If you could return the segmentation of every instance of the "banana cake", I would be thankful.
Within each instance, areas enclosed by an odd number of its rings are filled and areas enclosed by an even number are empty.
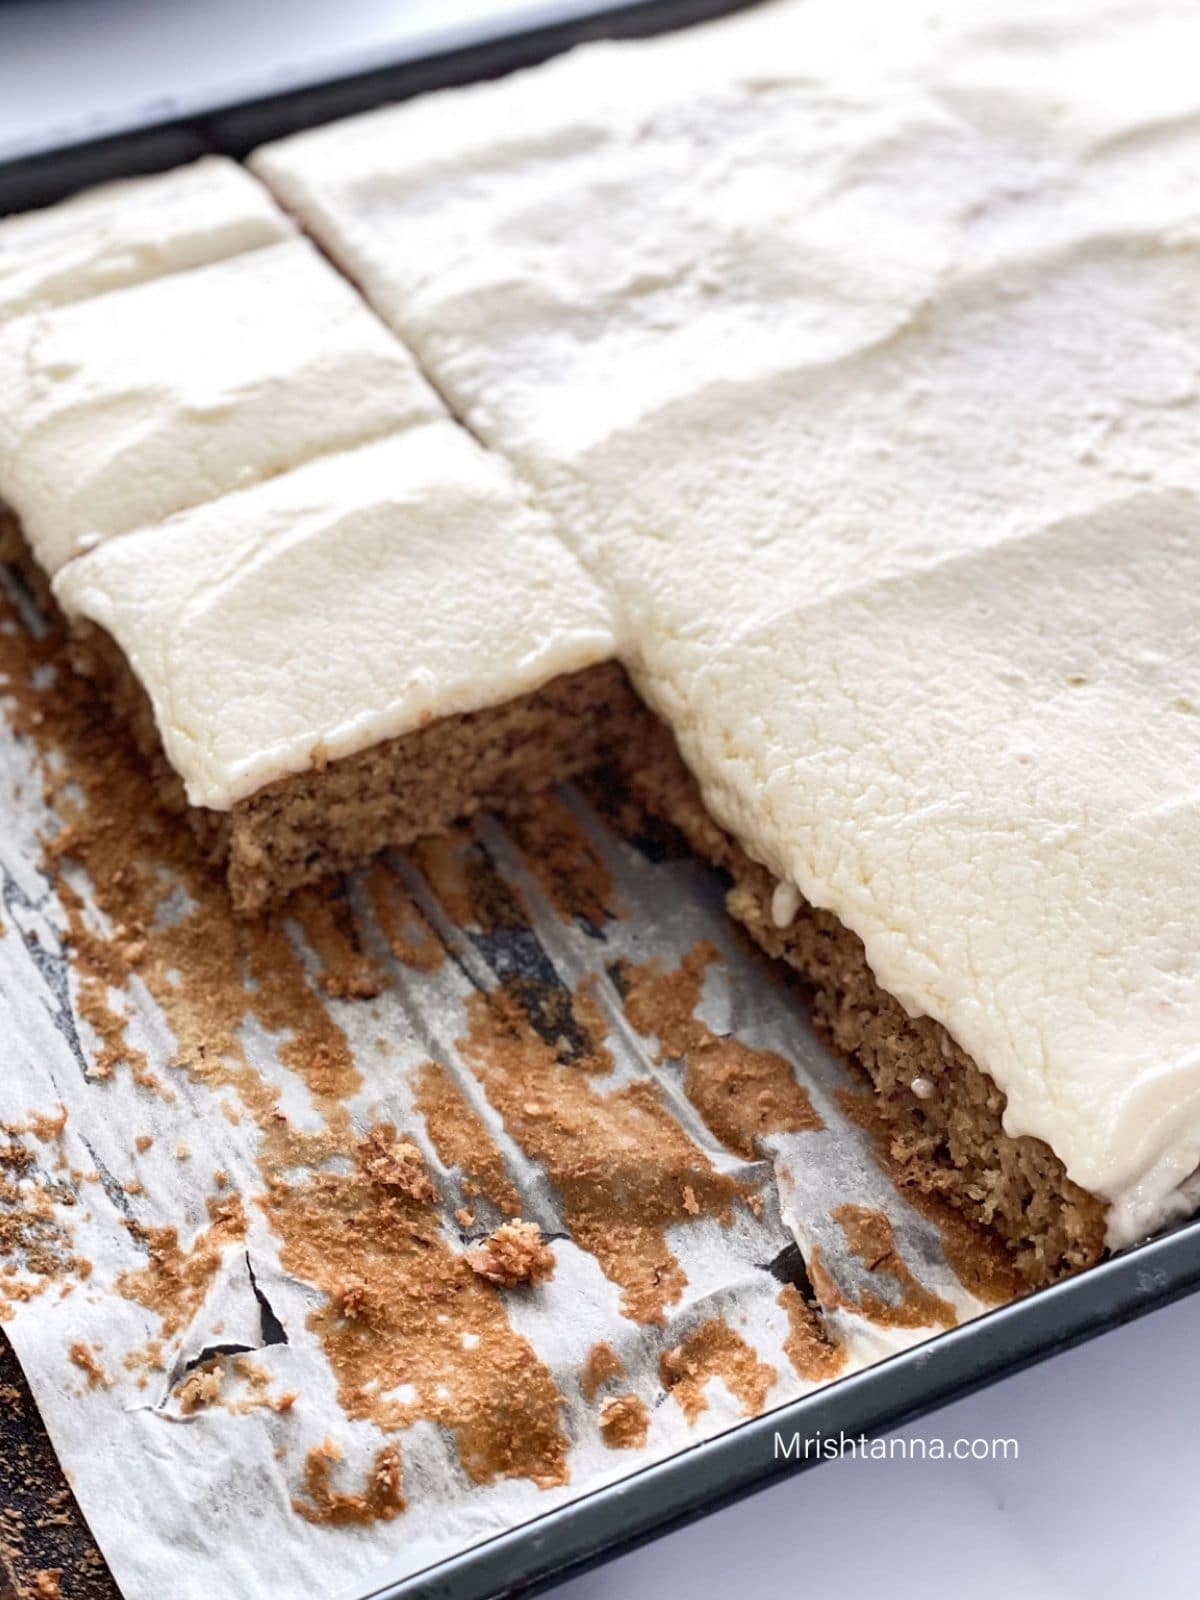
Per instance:
[[[302,882],[603,761],[730,876],[729,910],[805,983],[824,1036],[874,1085],[873,1127],[902,1184],[946,1198],[1001,1237],[1030,1283],[1082,1266],[1193,1208],[1200,1192],[1200,570],[1200,336],[1195,323],[1198,22],[1180,3],[1083,5],[984,4],[956,14],[912,0],[868,21],[827,0],[784,1],[650,43],[593,46],[527,73],[314,129],[256,153],[255,243],[244,242],[245,172],[205,220],[211,252],[170,206],[154,274],[116,276],[78,244],[78,285],[33,264],[0,331],[0,495],[77,631],[80,666],[105,680],[227,870],[236,904],[253,912]],[[120,194],[0,225],[0,266],[33,241]]]

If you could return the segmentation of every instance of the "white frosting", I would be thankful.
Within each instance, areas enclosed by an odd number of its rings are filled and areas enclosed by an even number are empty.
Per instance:
[[[858,932],[879,980],[912,1010],[937,1017],[1007,1093],[1007,1129],[1046,1138],[1077,1181],[1110,1200],[1110,1240],[1125,1243],[1181,1207],[1200,1154],[1200,557],[1200,323],[1200,12],[1182,0],[987,0],[954,9],[913,0],[883,8],[808,0],[760,9],[680,39],[586,50],[536,72],[308,133],[259,153],[254,167],[358,281],[473,429],[516,464],[618,605],[628,661],[645,695],[672,722],[714,814],[780,877]]]
[[[288,237],[292,227],[260,184],[233,161],[213,156],[167,173],[108,184],[45,209],[0,220],[0,324],[16,315],[57,306],[238,254]]]
[[[442,410],[405,351],[311,244],[295,239],[54,310],[17,318],[0,328],[0,497],[14,509],[37,559],[51,574],[83,548],[303,463],[320,454],[358,444]]]
[[[329,456],[283,476],[111,542],[72,562],[58,574],[54,591],[67,612],[99,623],[116,639],[150,695],[163,745],[193,804],[224,809],[276,777],[312,767],[317,746],[330,760],[410,730],[434,718],[502,702],[614,653],[608,604],[541,515],[530,510],[509,469],[450,421],[439,420],[348,453]]]

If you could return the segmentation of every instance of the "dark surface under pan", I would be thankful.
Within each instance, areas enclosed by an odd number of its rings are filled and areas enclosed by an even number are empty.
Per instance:
[[[375,1594],[371,1600],[424,1596],[461,1600],[533,1592],[803,1469],[803,1441],[878,1434],[1200,1288],[1200,1223],[1198,1219],[1053,1287],[1047,1288],[687,1450]],[[230,103],[157,102],[143,113],[85,130],[68,129],[0,154],[0,214],[40,206],[96,182],[168,168],[212,151],[241,157],[257,145],[287,133],[432,89],[500,75],[592,38],[645,35],[742,8],[721,0],[645,0],[500,35],[463,30],[439,47],[349,63],[324,81],[267,81],[252,95]],[[0,1578],[26,1578],[39,1568],[63,1568],[69,1592],[87,1598],[115,1595],[64,1482],[14,1359],[0,1335],[0,1455],[7,1470],[1,1488],[11,1509],[47,1507],[51,1515],[23,1517],[27,1537],[20,1572]],[[775,1434],[801,1442],[785,1456],[775,1449]]]

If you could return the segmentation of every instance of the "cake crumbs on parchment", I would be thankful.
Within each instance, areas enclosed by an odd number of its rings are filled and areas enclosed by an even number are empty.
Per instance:
[[[823,1310],[844,1307],[857,1312],[875,1325],[909,1329],[929,1326],[954,1327],[958,1319],[954,1306],[921,1283],[896,1249],[892,1222],[884,1212],[854,1204],[842,1204],[830,1213],[841,1228],[849,1249],[871,1276],[890,1281],[884,1293],[865,1287],[854,1298],[843,1291],[826,1266],[820,1246],[814,1248],[808,1262],[809,1277]]]
[[[435,972],[446,958],[446,951],[431,924],[413,900],[393,868],[384,859],[376,862],[367,870],[365,885],[375,921],[382,932],[392,954],[401,964],[423,972]]]
[[[370,1140],[357,1139],[346,1118],[343,1151],[355,1163],[349,1173],[311,1164],[305,1178],[273,1180],[259,1203],[278,1240],[281,1268],[322,1291],[323,1297],[306,1318],[336,1378],[338,1398],[347,1416],[391,1432],[426,1419],[452,1432],[463,1469],[472,1482],[489,1483],[504,1477],[520,1477],[546,1488],[566,1483],[568,1441],[561,1424],[563,1397],[550,1370],[511,1324],[498,1289],[472,1272],[462,1253],[448,1245],[436,1206],[416,1200],[401,1187],[376,1182],[366,1168],[379,1153]],[[365,1315],[346,1316],[347,1291],[369,1282]],[[397,1374],[403,1374],[403,1392],[396,1392]]]
[[[721,1317],[713,1317],[699,1325],[675,1347],[662,1353],[659,1364],[660,1377],[664,1386],[680,1406],[690,1424],[709,1406],[704,1389],[710,1379],[719,1378],[742,1407],[743,1415],[752,1416],[762,1412],[769,1391],[777,1376],[775,1368],[759,1359],[750,1344]]]
[[[695,1014],[701,1000],[706,970],[723,959],[715,945],[704,939],[691,948],[674,971],[656,960],[642,965],[619,962],[613,973],[629,1022],[644,1036],[658,1037],[657,1061],[680,1060],[685,1064],[684,1091],[710,1130],[726,1148],[748,1160],[756,1156],[760,1137],[777,1132],[819,1131],[825,1126],[789,1061],[776,1051],[753,1047],[731,1035],[718,1034]]]
[[[122,1273],[114,1286],[125,1298],[137,1301],[160,1315],[163,1334],[169,1337],[187,1324],[199,1309],[222,1261],[224,1249],[245,1237],[246,1217],[237,1193],[210,1198],[207,1203],[209,1223],[186,1249],[180,1245],[177,1228],[169,1226],[149,1227],[127,1219],[125,1226],[147,1249],[146,1265]]]
[[[89,1389],[106,1389],[111,1387],[112,1379],[107,1374],[96,1353],[103,1346],[91,1345],[80,1339],[73,1342],[68,1349],[68,1357],[71,1363],[84,1372]]]
[[[490,1282],[506,1288],[538,1284],[553,1277],[556,1264],[553,1251],[544,1241],[537,1225],[517,1218],[500,1226],[480,1245],[465,1252],[467,1262],[475,1273]]]
[[[456,1168],[462,1173],[461,1192],[469,1199],[481,1195],[505,1215],[517,1216],[521,1209],[521,1197],[509,1174],[505,1160],[490,1131],[447,1070],[436,1062],[425,1062],[413,1076],[415,1102],[440,1161],[448,1168]]]
[[[182,1415],[192,1415],[202,1409],[216,1404],[221,1398],[223,1375],[222,1364],[219,1358],[214,1357],[204,1362],[190,1372],[174,1390]]]
[[[59,1101],[55,1112],[28,1112],[23,1121],[0,1124],[0,1131],[12,1136],[31,1134],[43,1144],[61,1139],[67,1125],[69,1113],[65,1105]]]
[[[605,1401],[599,1411],[599,1427],[604,1444],[611,1449],[634,1449],[643,1447],[647,1440],[650,1418],[645,1402],[636,1394],[628,1393]]]
[[[846,1364],[847,1354],[844,1346],[833,1341],[819,1312],[807,1301],[794,1284],[786,1284],[777,1297],[777,1303],[788,1317],[788,1331],[784,1339],[784,1348],[798,1376],[810,1382],[826,1381],[837,1375]]]
[[[176,1140],[174,1151],[175,1160],[184,1161],[190,1159],[190,1149],[187,1142],[181,1138]]]
[[[604,860],[566,804],[552,790],[528,796],[506,812],[506,827],[554,911],[564,922],[578,920],[596,929],[625,913]]]
[[[292,1509],[307,1521],[318,1524],[366,1526],[376,1522],[392,1520],[407,1508],[402,1489],[402,1474],[399,1450],[395,1445],[384,1446],[375,1455],[364,1491],[357,1493],[334,1490],[331,1485],[333,1470],[343,1457],[342,1448],[328,1438],[307,1451],[303,1479],[304,1498],[293,1496]]]
[[[427,1170],[422,1152],[412,1140],[398,1135],[394,1124],[382,1122],[373,1125],[367,1132],[360,1147],[360,1160],[363,1169],[373,1182],[385,1187],[397,1189],[413,1201],[423,1204],[433,1204],[438,1198],[437,1190]]]
[[[454,1213],[456,1222],[463,1228],[468,1228],[472,1226],[475,1220],[473,1212],[467,1208],[464,1207],[459,1209]]]
[[[334,881],[304,889],[289,900],[288,912],[300,925],[307,943],[321,965],[316,982],[323,993],[334,1000],[369,1000],[377,998],[384,990],[387,980],[385,972],[362,945],[360,931],[342,881]]]
[[[663,1325],[667,1307],[680,1300],[688,1280],[666,1237],[671,1225],[688,1219],[682,1189],[689,1183],[703,1215],[729,1224],[742,1189],[734,1179],[718,1170],[672,1114],[659,1085],[641,1079],[601,1093],[593,1081],[607,1070],[588,1029],[580,1029],[578,1058],[564,1062],[531,1019],[550,1027],[563,1012],[562,1000],[515,984],[467,997],[468,1033],[455,1042],[462,1060],[471,1069],[513,1140],[542,1167],[560,1195],[566,1227],[575,1243],[595,1256],[606,1276],[620,1288],[623,1314],[638,1322]],[[533,1097],[547,1109],[542,1117],[528,1117],[522,1107]]]
[[[145,1153],[154,1145],[154,1138],[149,1135],[143,1134],[137,1136],[135,1140],[135,1147],[138,1153]]]
[[[620,1357],[609,1342],[601,1340],[593,1344],[580,1371],[580,1387],[586,1399],[592,1400],[605,1382],[625,1375],[626,1369]]]

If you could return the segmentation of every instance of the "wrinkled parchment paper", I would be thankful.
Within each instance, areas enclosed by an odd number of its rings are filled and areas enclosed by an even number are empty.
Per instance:
[[[248,994],[264,994],[263,961],[293,961],[311,1009],[264,1020],[252,1007],[212,1047],[183,1029],[173,997],[188,981],[163,967],[162,939],[189,921],[197,960],[229,937],[215,895],[198,906],[167,850],[151,925],[119,926],[121,815],[111,796],[127,768],[130,816],[153,809],[117,732],[70,681],[60,647],[23,592],[8,584],[3,623],[5,728],[0,733],[0,1080],[1,1166],[0,1306],[82,1511],[128,1600],[363,1594],[932,1334],[983,1309],[950,1268],[939,1229],[899,1197],[838,1097],[851,1080],[812,1036],[800,1001],[727,921],[719,879],[681,852],[616,834],[575,787],[546,802],[540,833],[487,819],[440,850],[395,857],[259,941],[244,973]],[[354,1275],[331,1263],[374,1205],[372,1154],[413,1142],[431,1188],[378,1187],[405,1241],[402,1260],[375,1239]],[[507,1287],[479,1276],[466,1257],[516,1211],[539,1226],[555,1257],[550,1280]],[[629,1016],[631,973],[693,983],[695,1063],[675,1058]],[[745,1068],[767,1124],[787,1120],[755,1074],[779,1071],[773,1053],[789,1062],[812,1111],[797,1130],[731,1134],[711,1108]],[[498,996],[537,1070],[528,1102],[514,1100],[514,1065],[492,1071],[490,1051],[508,1048],[486,1021]],[[356,1182],[360,1210],[310,1247],[302,1231],[320,1215],[323,1173],[333,1202]],[[411,1260],[451,1307],[395,1288]],[[883,1216],[895,1250],[876,1255],[846,1218],[877,1230]],[[330,940],[366,981],[328,980]],[[107,813],[77,764],[106,761]],[[470,1107],[465,1154],[443,1124],[456,1104]],[[578,883],[561,882],[563,849],[584,864]],[[652,1166],[656,1187],[639,1222],[639,1182]],[[576,1109],[560,1127],[553,1099],[561,1092]],[[287,1135],[271,1165],[262,1154],[279,1129]],[[431,1082],[445,1091],[431,1132]]]

